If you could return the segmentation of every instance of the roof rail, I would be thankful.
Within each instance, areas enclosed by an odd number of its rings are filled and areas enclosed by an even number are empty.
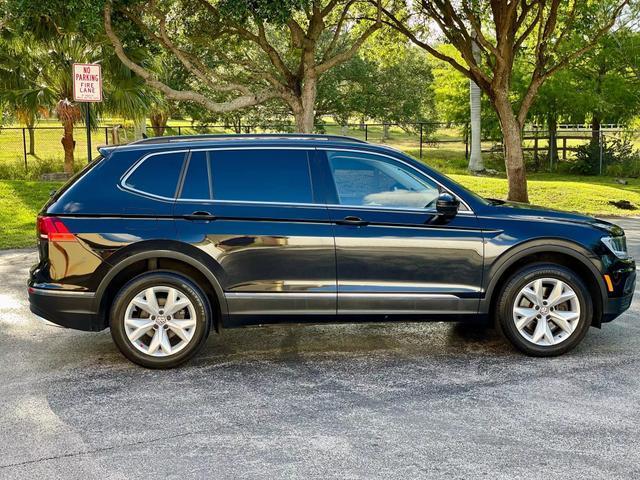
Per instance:
[[[361,143],[367,143],[366,141],[352,137],[336,135],[310,134],[301,134],[297,133],[289,134],[208,134],[188,135],[151,137],[132,142],[128,145],[153,144],[207,140],[239,140],[262,139],[278,139],[301,140],[311,139],[320,140],[334,140],[346,142]]]

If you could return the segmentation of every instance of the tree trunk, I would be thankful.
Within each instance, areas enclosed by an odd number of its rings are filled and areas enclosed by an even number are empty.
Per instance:
[[[382,141],[385,141],[390,138],[389,129],[390,125],[388,123],[384,123],[383,126],[383,132]]]
[[[73,137],[73,122],[69,121],[65,121],[63,124],[64,130],[64,135],[61,141],[64,151],[64,172],[67,174],[72,174],[74,165],[74,155],[75,141]]]
[[[153,112],[149,117],[152,127],[155,136],[163,136],[169,117],[168,112]]]
[[[146,138],[146,118],[143,118],[135,122],[134,127],[134,138],[135,140],[139,140],[143,138]]]
[[[481,152],[481,91],[477,84],[472,80],[470,80],[470,115],[471,137],[471,149],[468,168],[472,172],[480,172],[485,170]],[[480,50],[475,40],[476,36],[475,31],[472,34],[473,38],[472,49],[472,53],[477,63],[480,63]]]
[[[592,119],[591,125],[592,135],[592,142],[599,145],[600,141],[601,129],[601,117],[599,113],[594,113]]]
[[[296,103],[292,108],[296,124],[296,130],[300,133],[313,133],[314,129],[315,111],[315,106],[317,94],[317,79],[313,76],[308,76],[305,80],[303,85],[301,94]]]
[[[29,125],[28,127],[29,141],[29,148],[28,153],[33,156],[35,156],[35,133],[33,125]]]
[[[507,91],[494,100],[494,104],[500,123],[503,136],[505,163],[508,181],[508,200],[528,203],[528,197],[525,166],[524,163],[524,154],[522,146],[522,129],[513,111]]]
[[[548,136],[548,140],[549,144],[548,149],[548,154],[549,158],[550,168],[551,170],[553,167],[553,163],[558,161],[557,131],[557,117],[553,114],[549,114],[547,118]]]

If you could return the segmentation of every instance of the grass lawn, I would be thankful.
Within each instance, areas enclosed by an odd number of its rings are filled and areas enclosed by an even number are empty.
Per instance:
[[[530,174],[528,184],[530,202],[535,205],[593,215],[613,215],[626,216],[640,215],[640,210],[623,210],[607,203],[610,201],[627,200],[640,208],[640,179],[628,179],[629,185],[620,185],[615,183],[613,177],[587,177],[541,173],[539,174]],[[457,174],[449,174],[451,178],[482,196],[502,199],[506,198],[507,190],[507,182],[505,178],[481,177]]]
[[[36,214],[47,200],[51,190],[59,187],[60,183],[49,182],[0,180],[0,249],[15,248],[35,246],[36,242],[35,224]]]

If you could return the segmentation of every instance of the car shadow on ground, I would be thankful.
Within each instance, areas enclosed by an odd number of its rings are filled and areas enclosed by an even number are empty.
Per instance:
[[[273,361],[277,362],[320,357],[326,360],[346,360],[350,357],[387,357],[440,358],[500,356],[518,355],[493,328],[477,323],[416,323],[307,325],[279,325],[224,330],[221,334],[212,333],[200,353],[182,368],[186,368],[190,365],[207,366],[230,362]],[[132,364],[121,355],[111,340],[108,330],[100,333],[79,332],[51,327],[42,327],[52,330],[59,339],[40,352],[40,360],[48,362],[50,367],[83,368],[95,364],[117,368]]]

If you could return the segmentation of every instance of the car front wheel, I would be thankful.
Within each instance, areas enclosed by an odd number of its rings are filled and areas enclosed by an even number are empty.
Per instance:
[[[515,273],[507,282],[501,293],[497,306],[498,322],[504,335],[520,350],[532,356],[553,356],[560,355],[574,348],[585,336],[592,322],[593,308],[591,297],[583,281],[572,271],[560,265],[548,264],[537,264],[526,267]]]
[[[129,360],[148,368],[172,368],[192,358],[202,346],[209,334],[210,318],[210,308],[206,295],[194,282],[184,276],[169,272],[149,272],[141,275],[133,279],[122,288],[114,300],[111,317],[111,331],[114,341],[120,350]]]

